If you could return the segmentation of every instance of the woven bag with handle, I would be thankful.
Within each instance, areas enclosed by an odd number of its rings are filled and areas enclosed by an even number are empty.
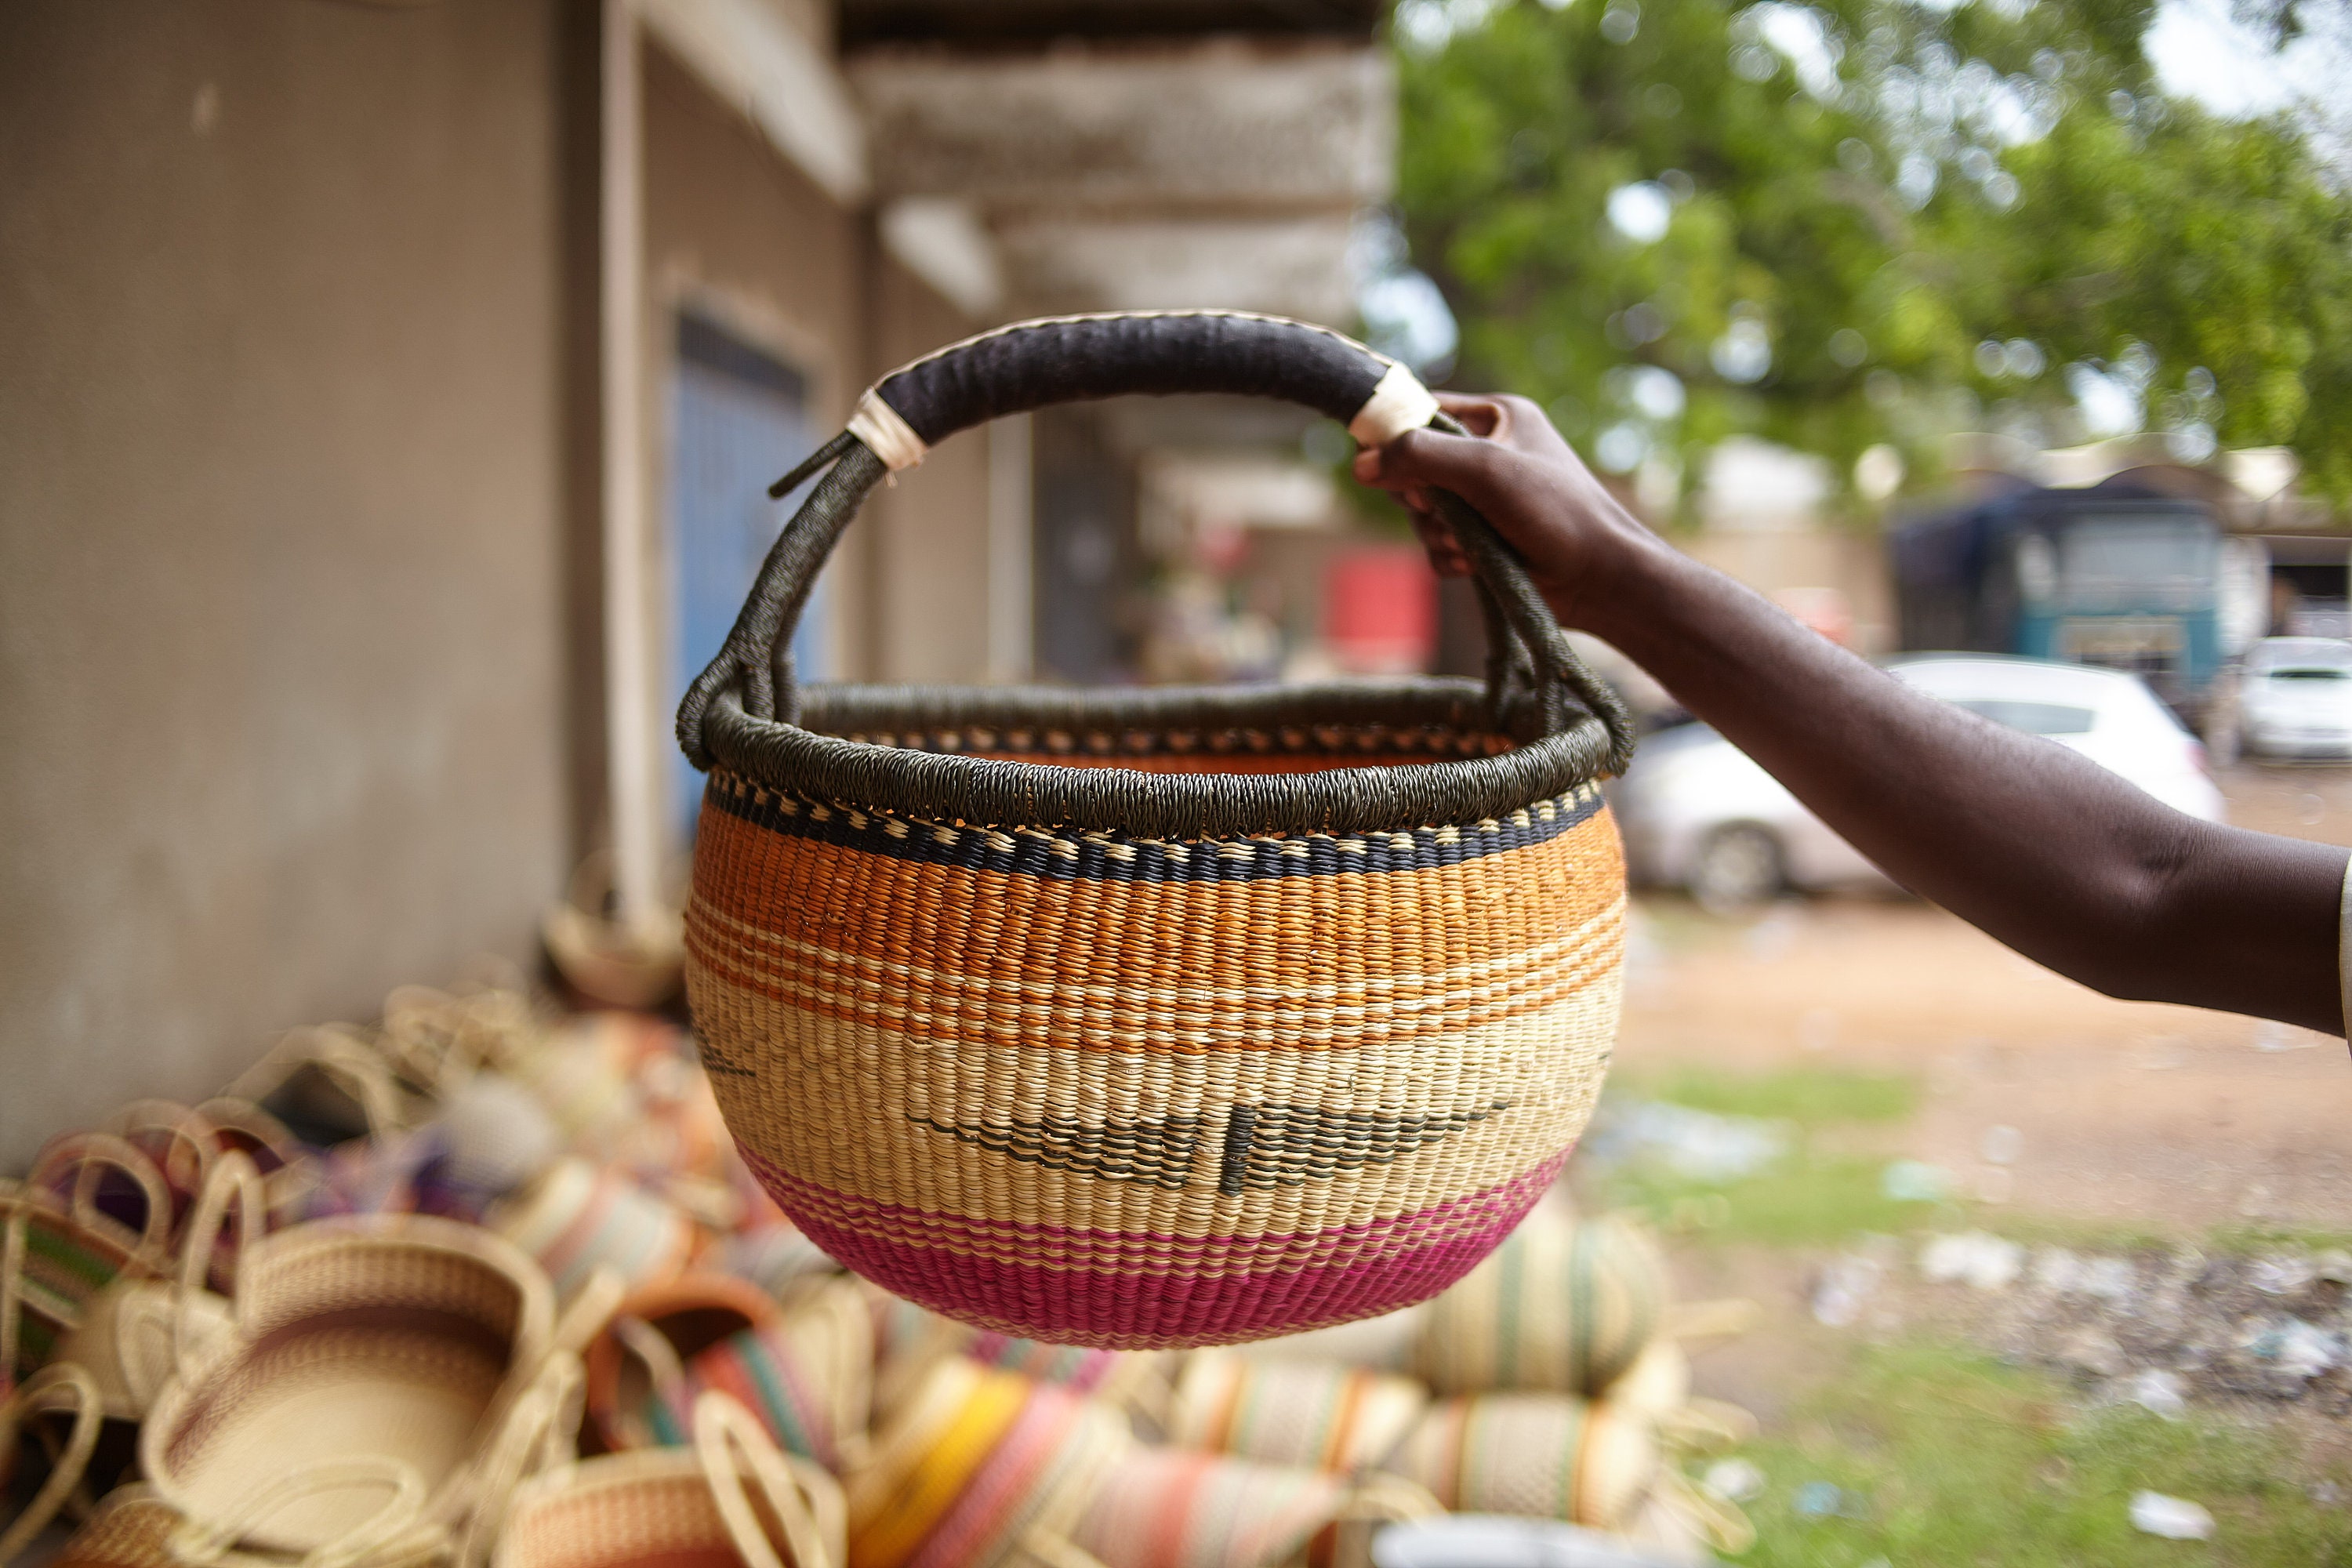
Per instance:
[[[242,1500],[210,1524],[193,1521],[146,1484],[132,1484],[113,1490],[50,1562],[49,1568],[424,1568],[446,1558],[437,1535],[415,1528],[425,1492],[415,1472],[391,1459],[345,1458],[258,1478]],[[321,1496],[341,1496],[353,1501],[351,1526],[298,1558],[253,1552],[238,1545],[243,1536],[255,1530],[266,1531],[275,1515]]]
[[[1409,373],[1341,336],[1296,322],[1213,311],[1034,321],[968,340],[889,374],[863,397],[850,426],[782,484],[827,469],[770,554],[733,632],[679,708],[680,743],[708,773],[687,922],[688,993],[721,1107],[745,1157],[785,1211],[833,1258],[901,1295],[981,1327],[1045,1341],[1131,1348],[1239,1342],[1383,1312],[1441,1290],[1493,1247],[1549,1184],[1591,1111],[1616,1027],[1624,901],[1622,859],[1596,782],[1626,763],[1632,733],[1622,705],[1581,666],[1514,552],[1457,499],[1437,498],[1475,564],[1493,644],[1487,681],[1418,679],[1307,689],[1100,692],[799,686],[788,647],[818,569],[874,485],[960,428],[1056,402],[1139,393],[1247,394],[1305,404],[1373,442],[1444,417]]]
[[[234,1151],[215,1155],[185,1229],[177,1279],[116,1279],[92,1299],[58,1347],[58,1357],[86,1367],[101,1393],[107,1416],[133,1422],[144,1417],[165,1381],[193,1363],[201,1347],[227,1328],[233,1312],[229,1300],[205,1288],[214,1272],[217,1238],[233,1217],[238,1249],[258,1239],[266,1224],[268,1199],[260,1172],[247,1154]]]
[[[777,1450],[755,1419],[724,1394],[705,1393],[694,1406],[692,1447],[642,1450],[593,1458],[550,1471],[518,1491],[492,1561],[497,1568],[838,1568],[845,1559],[845,1508],[838,1484],[820,1465]]]
[[[261,1479],[336,1459],[397,1461],[414,1470],[426,1488],[422,1523],[457,1533],[478,1513],[485,1484],[511,1486],[525,1469],[530,1433],[560,1424],[555,1407],[576,1403],[577,1357],[550,1354],[554,1334],[551,1290],[541,1271],[509,1244],[478,1227],[417,1215],[321,1220],[283,1230],[251,1246],[240,1260],[233,1331],[215,1337],[158,1394],[139,1437],[142,1471],[163,1500],[203,1526],[236,1510]],[[310,1497],[273,1515],[251,1546],[310,1552],[352,1530],[365,1501],[344,1493]]]

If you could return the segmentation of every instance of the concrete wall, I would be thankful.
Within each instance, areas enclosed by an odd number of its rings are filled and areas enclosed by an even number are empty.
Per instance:
[[[87,1121],[133,1093],[200,1096],[241,1068],[285,1025],[373,1013],[390,984],[449,977],[478,949],[528,955],[540,902],[558,890],[582,829],[571,817],[580,651],[566,609],[593,511],[566,483],[566,420],[578,367],[562,328],[568,104],[578,30],[562,0],[489,0],[400,9],[284,0],[6,0],[0,19],[0,1169],[16,1168],[47,1131]]]
[[[666,469],[660,460],[676,310],[690,301],[810,377],[816,419],[825,436],[839,427],[864,386],[892,367],[972,331],[974,324],[882,249],[866,214],[844,209],[773,151],[750,121],[719,100],[656,44],[646,46],[646,359],[653,517],[665,516]],[[827,569],[840,674],[851,679],[974,679],[987,658],[986,442],[977,432],[952,438],[872,500]],[[664,563],[648,563],[649,616],[660,616]]]

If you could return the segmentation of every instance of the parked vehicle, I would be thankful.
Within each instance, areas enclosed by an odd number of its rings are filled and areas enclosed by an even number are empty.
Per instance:
[[[2192,721],[2200,714],[2228,654],[2222,637],[2223,541],[2216,519],[2200,503],[2154,494],[2126,481],[2077,489],[2027,488],[1970,507],[1901,524],[1887,535],[1904,647],[2009,654],[2123,670],[2145,677],[2161,699]]]
[[[2242,744],[2250,754],[2283,758],[2352,758],[2352,643],[2321,637],[2281,637],[2258,641],[2246,654],[2238,687],[2239,718]]]
[[[1654,885],[1685,888],[1710,909],[1752,906],[1786,889],[1885,885],[1885,875],[1758,765],[1707,726],[1686,723],[1645,739],[1614,800],[1634,879]],[[2223,820],[2223,798],[2205,767],[2204,749],[2137,676],[2034,659],[1963,654],[1910,657],[1889,664],[1895,679],[2023,732],[2044,736],[2093,760],[2174,808],[2208,821]]]

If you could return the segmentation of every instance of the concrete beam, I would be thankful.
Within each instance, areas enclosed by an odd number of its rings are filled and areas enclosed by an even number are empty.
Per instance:
[[[1164,214],[1180,207],[1215,213],[1354,209],[1389,196],[1395,138],[1393,68],[1381,50],[1343,42],[1269,43],[1223,39],[1161,46],[1073,47],[1014,56],[871,51],[852,58],[848,74],[867,111],[872,174],[883,196],[954,195],[996,210],[1144,209]]]
[[[1239,310],[1290,316],[1343,328],[1352,317],[1346,258],[1350,220],[1344,215],[1269,219],[1143,218],[1139,219],[1037,218],[1000,222],[995,230],[1018,314],[1192,308]]]

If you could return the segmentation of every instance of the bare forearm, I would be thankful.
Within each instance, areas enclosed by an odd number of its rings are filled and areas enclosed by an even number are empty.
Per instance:
[[[1606,593],[1587,597],[1586,625],[1636,660],[1895,879],[2040,962],[2111,994],[2281,1017],[2336,1034],[2344,1028],[2336,977],[2337,905],[2346,858],[2342,850],[2206,825],[2174,811],[2071,751],[1924,697],[1797,624],[1750,591],[1655,542],[1632,553]]]

